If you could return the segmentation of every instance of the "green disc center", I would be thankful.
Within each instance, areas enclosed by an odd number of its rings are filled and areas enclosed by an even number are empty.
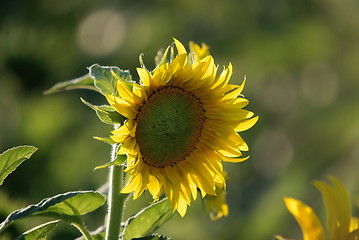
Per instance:
[[[139,109],[138,114],[136,119],[137,125],[135,136],[144,162],[147,164],[158,168],[176,164],[177,162],[185,159],[193,151],[201,133],[204,119],[203,110],[199,100],[192,94],[178,87],[163,87],[152,93],[144,104]]]

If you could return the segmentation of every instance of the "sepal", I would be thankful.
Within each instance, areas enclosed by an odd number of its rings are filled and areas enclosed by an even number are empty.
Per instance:
[[[114,161],[107,163],[106,164],[95,167],[94,171],[95,170],[96,170],[109,167],[115,165],[122,165],[125,161],[127,159],[126,155],[121,155],[117,154],[116,159]]]
[[[166,63],[169,63],[170,62],[169,51],[171,47],[172,46],[168,46],[164,51],[164,49],[160,49],[157,53],[156,57],[155,58],[156,68],[157,68],[162,65]]]
[[[60,82],[56,84],[52,87],[44,92],[44,94],[51,94],[64,91],[78,89],[87,89],[97,91],[99,90],[94,86],[94,80],[89,76],[91,75],[87,74],[81,77],[66,81]]]
[[[96,140],[104,142],[111,145],[116,143],[110,138],[106,137],[100,137],[94,136],[93,138]]]
[[[110,124],[123,124],[126,118],[124,117],[115,110],[112,106],[106,105],[97,106],[92,104],[81,98],[81,101],[86,105],[95,111],[98,117],[103,123]]]

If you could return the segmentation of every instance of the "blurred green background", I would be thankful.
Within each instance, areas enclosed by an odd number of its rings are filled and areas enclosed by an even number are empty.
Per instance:
[[[109,159],[110,146],[94,140],[91,136],[108,136],[111,126],[101,124],[93,111],[81,103],[80,97],[97,104],[105,104],[105,99],[95,92],[79,90],[43,96],[42,92],[58,82],[82,76],[93,63],[118,66],[123,69],[129,69],[135,78],[139,53],[145,53],[144,60],[150,70],[154,65],[154,57],[159,49],[171,43],[173,36],[186,43],[191,40],[208,43],[217,64],[221,66],[232,62],[234,66],[233,83],[240,83],[246,75],[247,81],[244,93],[251,103],[247,108],[261,117],[256,126],[242,135],[250,146],[251,159],[241,164],[224,164],[229,175],[228,190],[229,217],[212,223],[202,209],[201,200],[197,200],[189,210],[185,218],[175,217],[158,231],[178,240],[197,239],[271,239],[276,233],[301,240],[300,228],[284,206],[283,197],[288,196],[300,199],[312,206],[324,218],[320,195],[310,182],[315,179],[323,180],[328,173],[341,179],[352,195],[353,205],[358,204],[359,118],[359,2],[355,0],[276,0],[239,0],[208,1],[202,0],[113,1],[75,0],[71,1],[43,0],[22,1],[18,0],[2,0],[0,8],[0,152],[17,145],[28,144],[40,148],[36,153],[6,180],[0,191],[0,221],[11,211],[39,201],[43,198],[67,191],[96,189],[106,181],[107,170],[92,171],[95,166],[106,163]],[[78,232],[63,224],[50,239],[72,239],[79,236]],[[14,236],[36,224],[35,220],[21,222],[8,230],[8,236]],[[88,225],[93,230],[102,223],[105,207],[89,216]],[[151,201],[148,195],[143,199],[129,204],[127,215],[134,214],[136,209]]]

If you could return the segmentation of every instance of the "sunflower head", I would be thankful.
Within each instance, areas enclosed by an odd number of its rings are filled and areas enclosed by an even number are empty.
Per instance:
[[[241,95],[244,84],[239,86],[229,83],[232,73],[232,64],[224,68],[222,72],[218,74],[218,69],[205,44],[201,46],[191,42],[190,46],[191,52],[187,52],[184,46],[178,40],[174,39],[174,44],[167,48],[153,71],[147,70],[144,66],[137,69],[140,81],[129,85],[118,76],[116,89],[117,95],[105,94],[110,105],[119,113],[126,118],[125,123],[112,132],[111,140],[120,144],[119,153],[127,156],[125,163],[126,171],[130,176],[128,183],[122,190],[123,193],[133,192],[134,198],[138,198],[144,191],[148,189],[156,202],[163,192],[172,203],[173,211],[177,210],[181,216],[185,215],[187,208],[191,203],[192,199],[196,199],[198,189],[202,196],[221,196],[225,187],[225,181],[222,162],[239,162],[248,158],[242,156],[242,151],[248,151],[248,146],[238,133],[252,127],[258,119],[252,112],[243,109],[249,102]],[[218,211],[216,206],[216,211],[226,215],[229,211]]]

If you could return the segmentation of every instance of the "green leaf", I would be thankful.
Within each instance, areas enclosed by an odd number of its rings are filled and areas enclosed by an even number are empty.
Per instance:
[[[24,161],[30,158],[33,153],[37,150],[37,148],[32,146],[19,146],[7,150],[1,154],[0,155],[0,187],[3,183],[3,182],[8,175],[12,172]]]
[[[132,90],[132,77],[129,72],[129,71],[122,70],[116,67],[102,66],[97,65],[99,64],[93,64],[89,69],[89,75],[94,79],[94,83],[98,90],[104,95],[108,94],[111,95],[119,96],[117,89],[117,81],[121,81],[125,82]]]
[[[57,225],[60,221],[61,220],[56,220],[54,221],[48,222],[33,228],[27,231],[17,238],[17,240],[46,240],[47,236]]]
[[[137,214],[129,219],[125,225],[124,234],[124,240],[129,240],[133,238],[147,236],[153,233],[162,225],[170,219],[174,215],[172,212],[172,205],[168,199],[164,199],[142,210]]]
[[[71,90],[76,89],[89,89],[91,90],[98,91],[96,87],[94,85],[94,80],[88,75],[90,74],[87,74],[83,76],[78,78],[62,82],[60,82],[56,84],[52,87],[44,92],[44,94],[51,94],[63,91]]]
[[[137,238],[132,238],[132,240],[171,240],[171,238],[157,234],[154,234],[149,236]]]
[[[114,161],[107,163],[106,164],[95,167],[95,170],[109,167],[115,165],[120,165],[124,163],[124,162],[127,158],[127,156],[125,155],[117,155],[116,159]]]
[[[80,214],[81,216],[89,212],[93,211],[101,206],[105,201],[105,197],[101,194],[97,192],[91,191],[77,191],[57,195],[53,197],[44,199],[37,204],[28,206],[28,207],[21,209],[15,211],[9,215],[7,217],[0,225],[0,230],[7,226],[16,220],[27,217],[32,216],[39,216],[50,217],[63,220],[72,223],[78,223]]]
[[[103,123],[110,124],[123,124],[126,118],[121,115],[112,107],[108,105],[97,106],[92,104],[81,98],[81,101],[86,105],[95,111],[98,117]]]

